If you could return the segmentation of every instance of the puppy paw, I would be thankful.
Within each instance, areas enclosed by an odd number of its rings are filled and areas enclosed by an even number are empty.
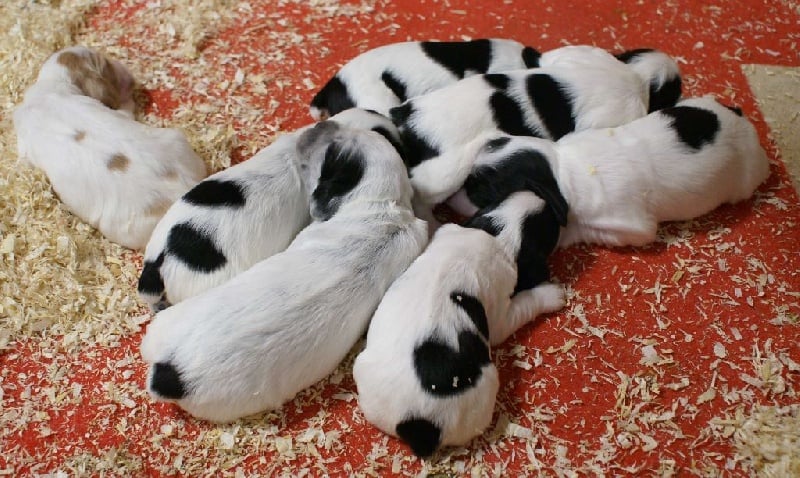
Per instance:
[[[566,306],[567,301],[566,296],[566,291],[563,285],[557,284],[545,283],[533,289],[539,302],[539,313],[549,313],[557,311]]]

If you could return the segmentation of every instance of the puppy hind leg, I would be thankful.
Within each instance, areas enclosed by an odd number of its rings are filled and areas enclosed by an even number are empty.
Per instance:
[[[543,283],[531,289],[522,291],[513,296],[506,320],[492,328],[490,340],[493,346],[503,342],[516,331],[539,315],[557,311],[566,306],[566,291],[561,284]]]

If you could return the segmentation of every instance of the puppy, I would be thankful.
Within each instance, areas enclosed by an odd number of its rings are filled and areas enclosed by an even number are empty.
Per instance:
[[[529,225],[529,216],[538,214],[548,206],[532,192],[517,192],[498,206],[476,217],[469,228],[447,223],[437,231],[427,249],[389,289],[370,323],[366,347],[357,357],[353,371],[358,390],[359,404],[366,418],[380,429],[405,441],[416,455],[426,458],[440,446],[465,444],[490,425],[499,384],[497,371],[491,360],[489,346],[501,343],[516,330],[539,314],[558,310],[566,304],[563,286],[541,283],[530,289],[519,289],[517,267],[524,243],[524,231]]]
[[[747,199],[769,175],[769,162],[754,127],[737,108],[729,108],[708,97],[681,100],[675,107],[662,109],[621,127],[576,132],[555,143],[535,138],[501,136],[485,143],[465,180],[450,178],[464,187],[449,203],[464,215],[498,201],[516,190],[532,190],[547,200],[548,191],[538,192],[530,186],[531,177],[554,177],[570,208],[566,225],[561,231],[557,245],[563,247],[579,242],[597,243],[610,246],[640,246],[656,240],[658,222],[692,219],[707,213],[725,203],[733,203]],[[444,188],[454,188],[453,184],[444,184]]]
[[[648,86],[648,114],[661,109],[674,106],[680,98],[682,93],[682,81],[678,65],[675,60],[663,52],[652,49],[643,48],[626,51],[615,55],[617,59],[627,64],[638,75],[643,79]]]
[[[375,132],[347,128],[327,120],[303,133],[298,140],[300,157],[308,157],[310,177],[319,179],[312,187],[311,208],[312,223],[299,234],[286,250],[262,261],[227,282],[160,312],[149,326],[141,346],[142,357],[150,364],[146,387],[156,400],[173,401],[197,418],[223,422],[279,406],[333,371],[365,330],[369,320],[388,287],[422,251],[427,243],[426,223],[414,217],[409,205],[412,193],[403,162],[389,142]]]
[[[58,196],[70,211],[97,229],[110,240],[133,249],[143,248],[156,224],[174,201],[206,176],[205,165],[192,149],[181,131],[147,126],[133,120],[134,103],[132,99],[133,78],[123,65],[85,47],[75,46],[57,52],[45,62],[35,83],[27,90],[24,100],[14,111],[13,118],[17,135],[19,157],[44,171]]]
[[[298,232],[310,222],[309,201],[315,179],[310,177],[309,159],[300,155],[300,150],[309,150],[297,142],[307,127],[281,137],[250,159],[211,176],[193,188],[171,207],[155,229],[145,251],[143,271],[137,287],[140,297],[157,311],[221,284],[260,261],[287,248]],[[350,109],[330,119],[342,126],[377,131],[399,148],[399,136],[393,124],[385,117],[361,109]]]
[[[357,107],[372,109],[386,116],[390,109],[406,100],[453,83],[465,77],[477,74],[535,67],[539,56],[537,51],[512,40],[498,39],[481,39],[471,41],[453,42],[418,41],[390,44],[370,50],[355,57],[341,68],[312,99],[310,110],[311,116],[319,121],[348,108]]]

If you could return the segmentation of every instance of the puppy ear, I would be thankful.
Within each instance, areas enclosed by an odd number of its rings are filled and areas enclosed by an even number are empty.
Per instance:
[[[116,73],[110,61],[101,54],[91,51],[87,57],[71,52],[64,52],[60,54],[57,61],[67,69],[71,80],[81,91],[85,95],[98,100],[111,109],[118,109],[121,105],[121,96]]]
[[[336,141],[328,145],[325,155],[317,185],[312,194],[312,202],[311,215],[316,219],[324,221],[330,219],[336,212],[340,205],[342,197],[355,188],[362,178],[364,173],[366,162],[361,151],[350,146],[345,145],[340,141]]]
[[[400,438],[410,446],[414,454],[419,457],[427,457],[433,454],[439,445],[441,436],[441,430],[434,424],[428,420],[420,418],[410,418],[398,424],[395,431]]]
[[[553,212],[560,226],[566,226],[569,207],[567,202],[561,192],[551,167],[549,163],[543,155],[537,151],[531,150],[523,152],[528,155],[527,160],[531,169],[528,178],[528,189],[534,192],[546,202],[548,206]]]

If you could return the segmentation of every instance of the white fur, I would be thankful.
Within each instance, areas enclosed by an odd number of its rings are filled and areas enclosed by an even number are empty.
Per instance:
[[[43,65],[37,80],[26,93],[24,102],[13,111],[20,158],[43,170],[47,175],[56,193],[70,211],[96,228],[111,241],[133,249],[144,247],[154,227],[171,204],[206,175],[205,165],[192,149],[181,130],[157,128],[138,123],[133,118],[132,77],[119,62],[111,62],[118,84],[108,86],[116,89],[120,100],[119,109],[112,109],[80,90],[58,59],[61,54],[74,54],[87,59],[97,54],[84,47],[71,47],[56,53]]]
[[[496,90],[485,81],[483,76],[475,76],[409,101],[414,111],[405,123],[398,125],[401,132],[411,132],[420,137],[437,150],[439,154],[416,165],[410,171],[412,183],[420,203],[431,205],[442,202],[457,191],[472,166],[477,151],[488,138],[500,134],[489,101]],[[523,104],[523,112],[528,126],[547,132],[538,113],[531,105],[526,92],[526,79],[533,73],[547,74],[568,87],[572,98],[576,131],[623,124],[646,115],[648,93],[645,83],[627,66],[602,49],[590,47],[567,47],[542,55],[552,66],[526,70],[504,72],[510,79],[509,94]]]
[[[312,165],[302,148],[298,149],[298,139],[308,126],[292,133],[283,135],[250,159],[210,176],[204,183],[215,181],[231,181],[243,187],[246,201],[243,207],[214,207],[194,204],[183,198],[175,203],[156,227],[144,253],[145,268],[138,293],[155,311],[177,303],[223,283],[260,261],[285,249],[298,233],[310,222],[309,199],[314,186],[313,173],[319,174],[319,165]],[[226,258],[225,265],[213,271],[199,270],[184,261],[173,251],[167,251],[168,237],[177,225],[189,222],[203,232]],[[350,109],[330,119],[339,124],[358,129],[384,128],[397,138],[397,133],[392,123],[384,117],[358,109]],[[144,287],[148,274],[159,274],[164,290],[148,290]],[[160,266],[155,265],[161,255],[163,262]]]
[[[429,420],[440,429],[439,445],[462,445],[478,435],[490,424],[499,383],[496,367],[491,362],[482,366],[480,376],[472,387],[449,396],[436,396],[423,388],[414,366],[414,350],[427,339],[445,342],[458,351],[458,334],[465,330],[481,335],[469,316],[449,298],[455,291],[478,298],[485,310],[489,336],[482,339],[492,345],[501,343],[516,330],[539,314],[558,310],[566,304],[563,286],[545,283],[512,296],[517,278],[515,256],[521,242],[521,223],[526,215],[540,211],[545,203],[529,191],[514,194],[488,215],[505,226],[496,239],[482,230],[446,224],[437,231],[427,249],[389,289],[371,321],[365,350],[357,357],[353,371],[359,394],[359,404],[366,418],[386,433],[396,436],[398,424],[411,418]],[[464,381],[464,377],[452,377],[455,382]]]
[[[577,242],[598,243],[611,246],[639,246],[655,241],[658,223],[665,221],[688,220],[702,215],[725,203],[733,203],[747,199],[769,175],[769,164],[755,128],[746,118],[739,116],[710,97],[681,100],[677,106],[690,106],[713,112],[721,125],[713,142],[695,151],[680,141],[671,125],[672,118],[659,111],[620,127],[579,132],[566,136],[556,143],[536,138],[513,137],[508,145],[497,151],[481,151],[475,160],[475,164],[490,164],[501,160],[516,150],[533,149],[544,155],[552,168],[560,188],[570,207],[568,225],[561,231],[559,246],[564,247]]]
[[[148,388],[156,400],[168,400],[153,389],[155,364],[169,363],[179,374],[186,393],[175,402],[194,416],[215,421],[227,421],[279,406],[333,371],[365,330],[370,318],[387,288],[421,252],[428,240],[424,222],[415,218],[410,210],[411,190],[401,158],[385,139],[376,133],[343,128],[327,139],[314,139],[310,155],[324,157],[328,146],[336,142],[349,151],[357,151],[367,161],[364,175],[352,191],[343,197],[337,211],[327,220],[319,219],[312,204],[312,216],[318,218],[300,233],[286,250],[260,262],[228,282],[160,312],[149,326],[141,347],[142,356],[150,365]],[[311,158],[309,164],[320,164],[323,160]]]
[[[357,107],[373,110],[388,116],[389,109],[402,103],[403,99],[398,98],[386,85],[381,78],[385,71],[389,71],[405,84],[407,98],[412,98],[454,83],[461,79],[452,72],[426,55],[419,41],[412,41],[386,45],[369,50],[357,56],[344,65],[336,75],[346,86],[350,97]],[[487,72],[503,71],[526,68],[522,57],[523,45],[516,41],[504,39],[490,39],[492,56]],[[329,113],[324,109],[311,105],[310,115],[316,120],[325,119]],[[486,72],[466,71],[467,76]]]

